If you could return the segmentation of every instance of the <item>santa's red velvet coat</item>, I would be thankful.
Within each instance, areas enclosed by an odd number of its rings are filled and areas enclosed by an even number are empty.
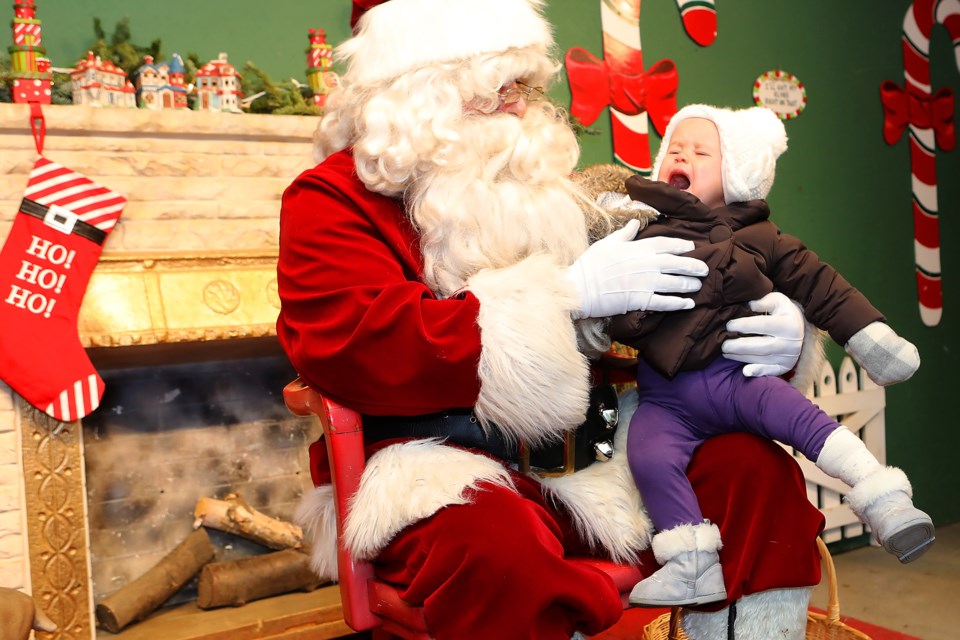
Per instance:
[[[550,256],[533,256],[504,269],[482,271],[469,278],[462,294],[440,301],[421,281],[422,267],[418,235],[404,214],[401,201],[369,192],[355,174],[352,155],[344,150],[298,177],[283,195],[278,283],[283,307],[278,323],[278,337],[303,380],[342,404],[373,415],[415,415],[468,406],[513,435],[529,440],[532,432],[550,438],[579,423],[586,411],[590,364],[577,348],[577,334],[569,312],[578,304],[560,266]],[[740,434],[716,438],[695,457],[689,471],[705,515],[719,524],[725,547],[721,554],[730,598],[772,588],[811,585],[819,582],[819,564],[814,540],[823,518],[807,501],[801,471],[778,446]],[[346,527],[345,544],[357,558],[375,558],[400,531],[450,505],[463,504],[479,484],[516,487],[516,472],[490,457],[432,442],[383,446],[370,459]],[[583,533],[586,544],[619,561],[637,558],[648,546],[652,532],[622,454],[572,475],[544,481],[545,491],[569,509],[573,529]],[[335,533],[323,447],[313,447],[314,477],[319,486],[310,500],[316,568],[335,577]],[[623,445],[626,429],[619,429],[617,446]],[[646,569],[656,568],[648,555]]]

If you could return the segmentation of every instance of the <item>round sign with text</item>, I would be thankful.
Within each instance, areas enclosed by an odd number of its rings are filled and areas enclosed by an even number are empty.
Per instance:
[[[765,72],[755,82],[753,88],[753,96],[756,106],[766,107],[775,112],[780,118],[785,120],[795,118],[804,110],[807,100],[806,91],[802,83],[792,74],[779,70]]]

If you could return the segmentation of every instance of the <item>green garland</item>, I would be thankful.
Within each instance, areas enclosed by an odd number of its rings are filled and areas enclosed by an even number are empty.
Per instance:
[[[307,84],[298,86],[291,81],[276,83],[252,62],[247,62],[239,72],[242,89],[245,95],[252,95],[264,91],[263,95],[251,102],[249,112],[295,115],[322,115],[322,110],[312,104],[312,92]],[[109,38],[99,17],[93,20],[94,42],[84,51],[90,51],[102,60],[111,62],[124,71],[131,80],[144,63],[147,55],[158,61],[165,59],[160,38],[154,39],[147,47],[134,43],[129,19],[125,17],[117,22]],[[52,104],[73,104],[70,74],[54,72],[52,80]],[[11,60],[7,54],[0,50],[0,102],[13,102],[10,87]],[[188,52],[183,59],[185,71],[185,84],[190,85],[194,84],[196,71],[205,64],[196,52]],[[188,95],[188,107],[196,109],[196,95]]]

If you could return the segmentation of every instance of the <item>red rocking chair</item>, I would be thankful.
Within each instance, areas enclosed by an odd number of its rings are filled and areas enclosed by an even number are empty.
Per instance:
[[[342,546],[338,546],[338,560],[339,586],[345,623],[357,631],[371,630],[373,640],[385,640],[396,637],[417,640],[429,640],[422,608],[409,605],[400,599],[397,588],[376,578],[371,563],[354,561]],[[317,415],[320,419],[330,462],[337,517],[338,538],[342,533],[344,522],[349,508],[348,499],[357,491],[365,464],[362,421],[359,413],[339,405],[307,386],[298,378],[284,388],[284,400],[290,411],[299,416]],[[594,558],[578,558],[574,561],[591,564],[611,576],[618,588],[625,607],[630,590],[641,577],[639,570],[634,567]]]

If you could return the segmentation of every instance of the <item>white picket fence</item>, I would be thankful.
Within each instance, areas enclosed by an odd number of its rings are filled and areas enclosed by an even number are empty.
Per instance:
[[[877,385],[847,357],[842,362],[836,373],[827,361],[806,395],[823,410],[860,437],[881,463],[886,462],[885,425],[885,390]],[[827,475],[801,454],[786,446],[788,451],[793,452],[802,469],[806,479],[808,498],[825,515],[826,521],[823,538],[828,543],[862,534],[867,530],[846,504],[840,498],[849,491],[849,485]]]

